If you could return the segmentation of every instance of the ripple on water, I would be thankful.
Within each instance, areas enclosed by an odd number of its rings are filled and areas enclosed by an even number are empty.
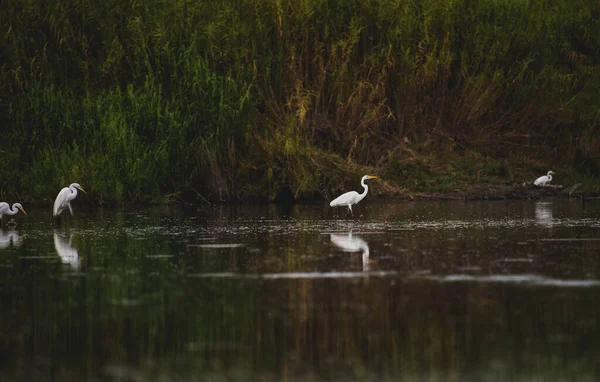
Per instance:
[[[537,286],[546,286],[576,288],[587,287],[600,287],[600,279],[559,279],[530,274],[512,275],[496,275],[478,276],[467,274],[433,275],[429,271],[425,270],[411,275],[403,275],[396,271],[330,272],[294,272],[250,274],[231,272],[202,273],[188,274],[188,278],[215,279],[245,279],[268,280],[293,279],[362,279],[372,277],[387,277],[404,282],[417,281],[429,281],[445,283],[489,283]]]
[[[372,271],[370,272],[289,272],[275,273],[249,274],[230,272],[208,273],[203,273],[189,274],[188,277],[195,278],[223,278],[256,279],[262,279],[266,280],[273,279],[327,279],[356,278],[394,276],[398,275],[398,272],[394,271]]]
[[[18,258],[25,260],[47,259],[59,260],[59,258],[55,255],[34,255],[30,256],[21,256]]]
[[[226,243],[222,244],[189,244],[188,247],[207,248],[211,249],[230,248],[237,248],[245,246],[245,244],[241,243]]]
[[[531,240],[531,241],[552,242],[569,242],[590,241],[600,241],[600,238],[541,238],[543,239]]]
[[[137,306],[141,305],[141,301],[140,300],[132,299],[128,299],[124,298],[122,299],[114,300],[113,299],[112,304],[118,306],[123,306],[127,307],[132,306]]]
[[[486,283],[498,283],[515,284],[537,286],[574,287],[600,287],[600,280],[596,279],[560,279],[550,278],[542,276],[530,274],[512,275],[499,275],[477,276],[462,274],[455,274],[451,275],[418,277],[433,281],[444,282],[463,282]]]
[[[530,258],[502,258],[504,259],[500,259],[496,260],[496,262],[503,263],[531,263],[535,261],[534,259]]]

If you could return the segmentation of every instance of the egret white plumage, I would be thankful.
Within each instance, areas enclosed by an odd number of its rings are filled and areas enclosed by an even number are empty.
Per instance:
[[[548,184],[552,181],[552,174],[556,174],[552,171],[548,171],[547,175],[542,176],[538,178],[534,181],[534,185],[537,186],[544,186]]]
[[[70,202],[77,196],[78,192],[77,190],[81,190],[82,192],[86,193],[84,189],[77,183],[73,183],[68,187],[63,188],[59,193],[54,203],[53,212],[53,216],[56,217],[60,215],[67,207],[73,216],[73,211]]]
[[[9,215],[15,215],[20,211],[27,215],[23,207],[20,203],[14,203],[11,208],[8,203],[4,202],[0,202],[0,220],[4,214]]]
[[[347,206],[353,216],[352,205],[356,204],[362,200],[367,194],[368,190],[368,186],[364,182],[369,179],[376,179],[378,176],[366,175],[361,178],[361,184],[365,190],[360,194],[355,191],[351,191],[343,194],[329,203],[331,207],[343,206]]]

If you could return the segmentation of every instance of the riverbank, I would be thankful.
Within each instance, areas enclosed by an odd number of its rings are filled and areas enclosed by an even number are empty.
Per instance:
[[[474,187],[468,190],[455,190],[446,193],[416,194],[407,195],[405,199],[418,200],[536,200],[550,198],[567,198],[587,200],[593,200],[600,199],[600,193],[594,192],[583,192],[575,185],[566,188],[561,185],[542,187],[537,187],[530,184],[507,184],[505,185],[478,187]]]
[[[600,192],[582,191],[580,183],[566,187],[562,185],[551,185],[539,188],[531,183],[515,183],[474,185],[463,189],[454,188],[443,191],[419,192],[411,192],[399,189],[391,192],[386,192],[379,188],[380,184],[371,183],[368,199],[378,202],[428,201],[435,200],[462,200],[466,201],[487,200],[537,200],[562,198],[566,199],[591,200],[600,200]],[[191,207],[197,207],[209,204],[233,204],[237,205],[258,204],[318,204],[327,203],[337,195],[329,197],[315,193],[312,197],[294,198],[289,194],[283,195],[274,200],[269,200],[265,198],[255,198],[249,201],[214,201],[194,199],[186,200],[179,198],[172,198],[159,202],[135,203],[101,203],[92,195],[81,195],[75,203],[87,209],[94,209],[100,207],[130,206],[145,207],[151,205],[162,205],[167,204]],[[43,208],[50,207],[54,201],[48,199],[26,201],[28,207]]]

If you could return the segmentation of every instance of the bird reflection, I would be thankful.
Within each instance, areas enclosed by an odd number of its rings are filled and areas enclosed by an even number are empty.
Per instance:
[[[55,248],[63,263],[69,264],[74,270],[78,270],[80,266],[80,263],[77,250],[71,246],[72,234],[70,235],[68,241],[64,232],[56,231],[54,233],[54,242]]]
[[[547,227],[552,227],[553,223],[552,203],[544,202],[537,202],[535,205],[535,218],[537,223],[542,226]]]
[[[363,271],[369,271],[369,247],[367,243],[360,238],[353,236],[351,231],[347,235],[337,234],[331,234],[330,236],[331,242],[343,251],[348,252],[357,252],[362,251],[362,259]]]
[[[11,247],[11,245],[16,248],[20,246],[22,242],[21,237],[17,231],[12,230],[4,231],[0,228],[0,249],[6,249]]]

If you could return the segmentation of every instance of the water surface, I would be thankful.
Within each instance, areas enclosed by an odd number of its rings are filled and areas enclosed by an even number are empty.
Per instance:
[[[76,216],[56,227],[48,210],[38,210],[19,217],[17,229],[0,231],[0,380],[121,380],[125,381],[202,380],[368,380],[532,381],[596,380],[600,362],[600,306],[600,204],[573,200],[552,201],[363,203],[355,209],[355,218],[345,218],[345,210],[319,206],[203,207],[195,210],[167,207],[139,210],[76,211]]]

